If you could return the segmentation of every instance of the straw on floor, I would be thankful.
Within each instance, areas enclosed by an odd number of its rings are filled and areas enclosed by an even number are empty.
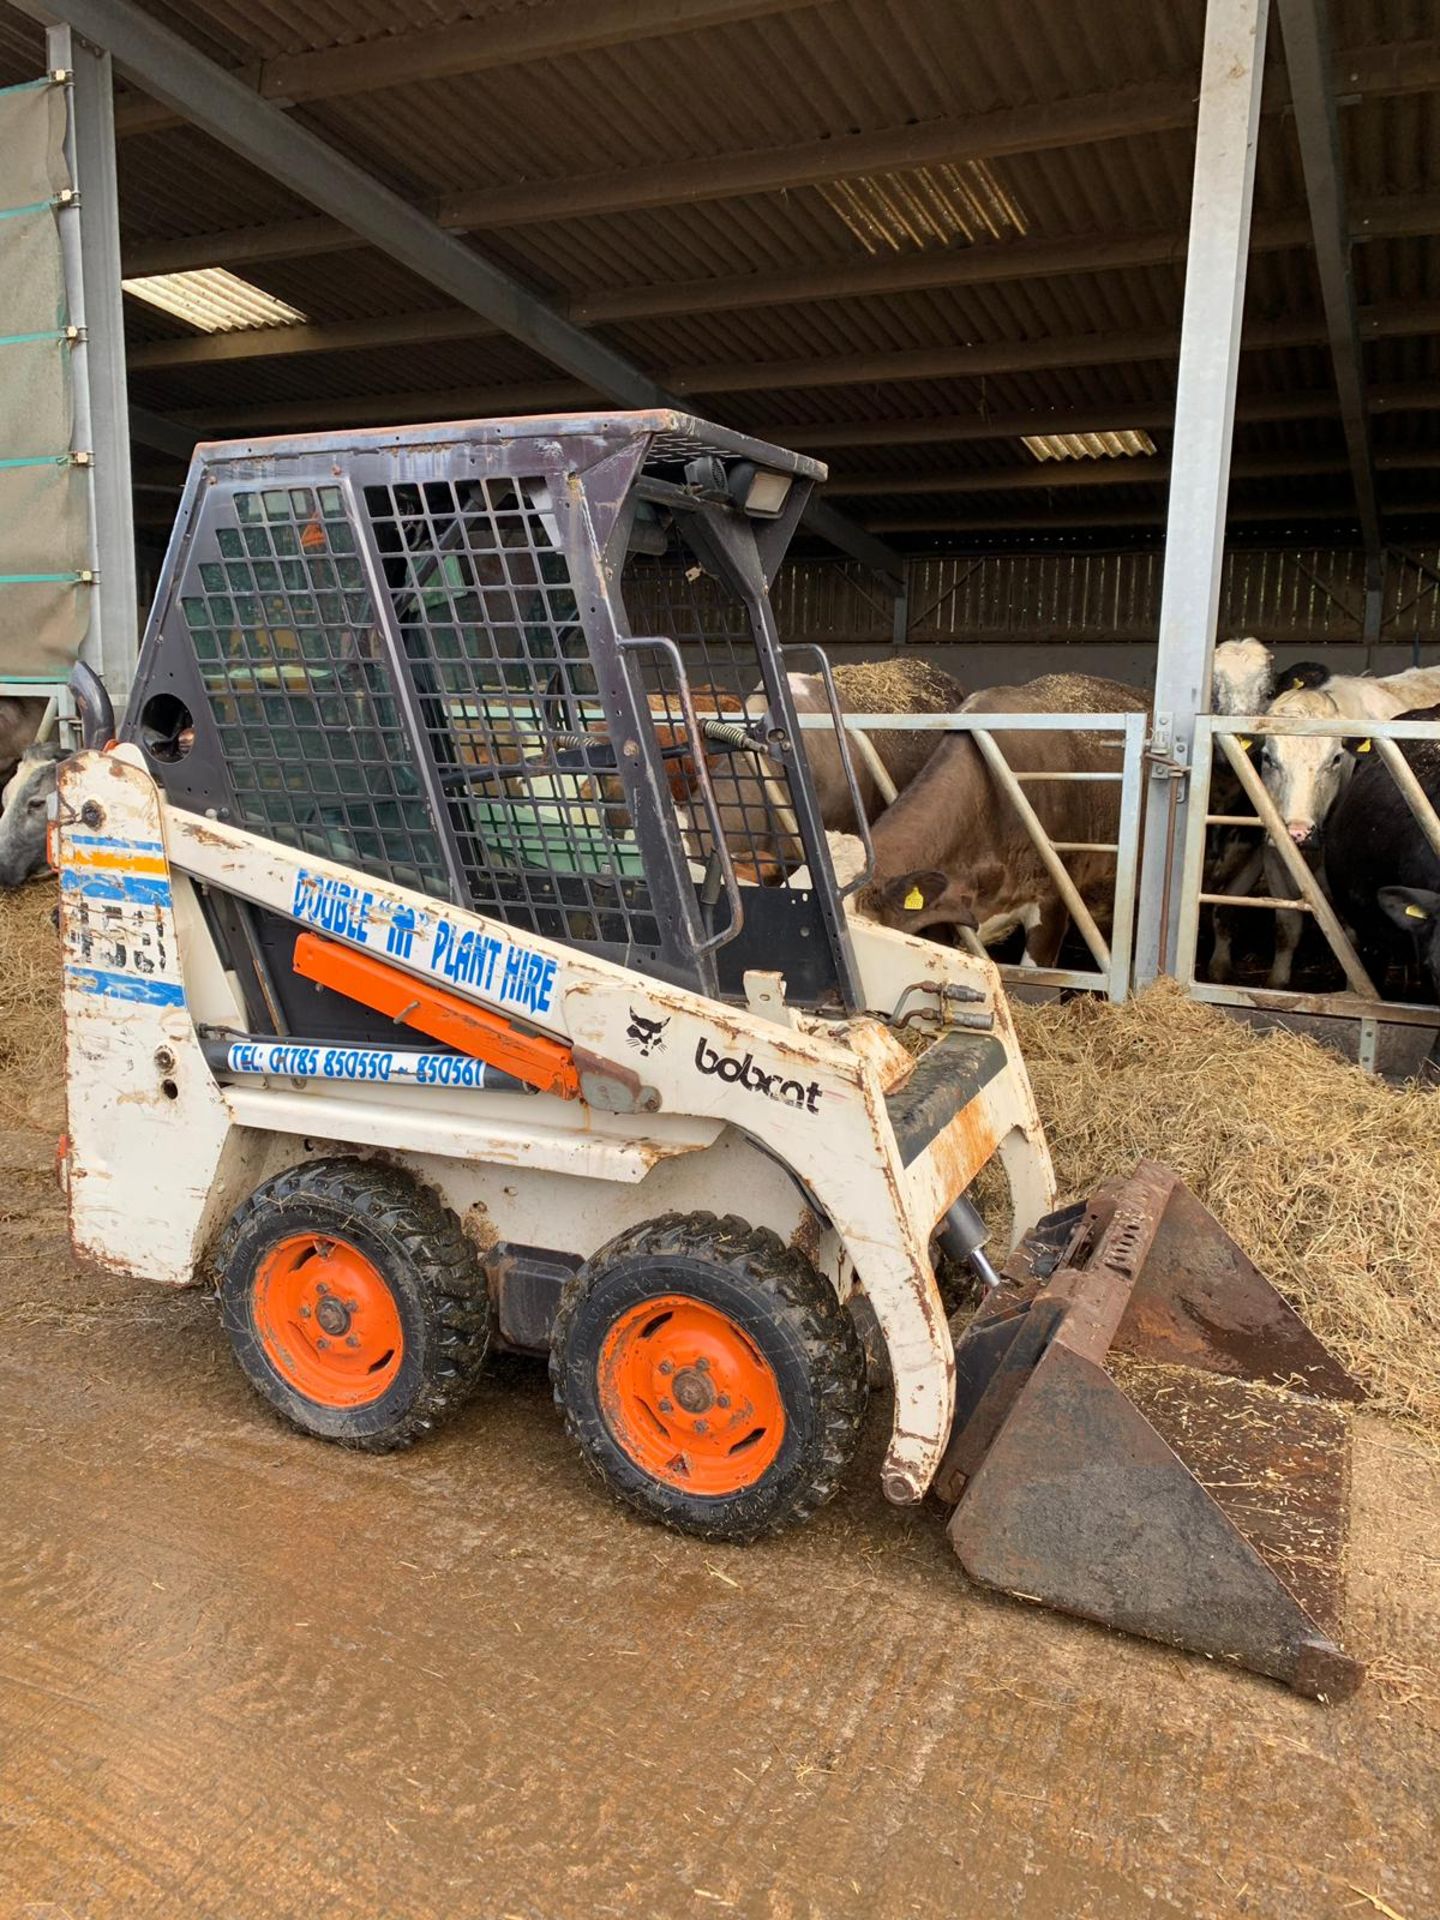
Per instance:
[[[1092,998],[1015,1010],[1017,1027],[1049,1138],[1062,1195],[1077,1198],[1145,1156],[1168,1162],[1367,1388],[1376,1407],[1440,1436],[1440,1090],[1392,1087],[1350,1065],[1315,1042],[1286,1032],[1262,1034],[1187,998],[1173,983],[1163,982],[1122,1008]]]

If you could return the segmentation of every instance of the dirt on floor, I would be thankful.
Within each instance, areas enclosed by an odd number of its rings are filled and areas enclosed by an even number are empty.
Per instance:
[[[958,1571],[938,1512],[889,1509],[875,1486],[883,1404],[844,1494],[805,1530],[759,1547],[729,1550],[672,1537],[611,1506],[564,1441],[539,1366],[501,1362],[458,1424],[407,1456],[359,1457],[298,1437],[269,1418],[232,1366],[211,1299],[100,1277],[73,1264],[49,1167],[53,1133],[0,1134],[0,1914],[6,1920],[510,1920],[963,1915],[1108,1920],[1140,1916],[1369,1916],[1429,1920],[1440,1910],[1440,1456],[1378,1418],[1362,1419],[1357,1436],[1349,1639],[1373,1673],[1352,1703],[1327,1710],[1253,1677],[980,1593]]]

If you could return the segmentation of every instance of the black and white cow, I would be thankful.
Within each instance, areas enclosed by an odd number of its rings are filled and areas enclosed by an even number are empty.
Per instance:
[[[1390,963],[1417,960],[1433,994],[1440,1001],[1440,856],[1434,851],[1380,756],[1362,738],[1355,756],[1355,770],[1328,823],[1326,870],[1335,905],[1352,932],[1360,956],[1377,987],[1382,987]],[[1397,743],[1433,807],[1440,811],[1440,741],[1409,741]],[[1440,721],[1440,704],[1408,711],[1400,718]],[[1440,1038],[1438,1034],[1427,1065],[1427,1076],[1440,1079]]]
[[[1355,764],[1342,736],[1268,736],[1264,742],[1261,775],[1295,845],[1324,882],[1327,872],[1328,819],[1349,781]],[[1388,677],[1332,676],[1322,687],[1282,691],[1272,702],[1268,712],[1277,716],[1357,721],[1357,734],[1366,721],[1393,719],[1402,713],[1440,699],[1440,668],[1413,668]],[[1271,987],[1287,988],[1303,922],[1300,913],[1277,912],[1275,960],[1268,979]],[[1296,890],[1276,850],[1267,846],[1264,869],[1268,889],[1274,896],[1294,896]]]

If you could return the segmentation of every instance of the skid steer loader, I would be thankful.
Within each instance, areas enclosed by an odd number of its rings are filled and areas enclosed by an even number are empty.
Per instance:
[[[113,1269],[179,1285],[211,1273],[239,1365],[270,1405],[305,1433],[372,1450],[411,1443],[461,1407],[492,1344],[548,1357],[556,1401],[585,1460],[613,1493],[655,1519],[703,1537],[744,1542],[810,1515],[840,1485],[867,1407],[866,1325],[894,1386],[881,1486],[897,1504],[944,1496],[959,1557],[977,1580],[1337,1697],[1361,1675],[1337,1644],[1351,1381],[1185,1189],[1151,1165],[1079,1208],[1057,1212],[1046,1143],[992,964],[852,916],[837,884],[787,676],[798,661],[830,680],[823,657],[778,641],[768,590],[822,467],[689,416],[654,412],[488,422],[200,447],[195,454],[119,742],[103,686],[78,672],[86,747],[63,767],[57,804],[68,1088],[67,1188],[76,1249]],[[997,1154],[1009,1183],[1015,1245],[997,1273],[969,1189]],[[972,1269],[985,1303],[956,1341],[935,1276],[944,1256]]]

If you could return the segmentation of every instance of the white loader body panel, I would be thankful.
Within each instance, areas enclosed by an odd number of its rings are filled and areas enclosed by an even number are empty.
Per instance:
[[[841,1292],[863,1286],[883,1335],[895,1384],[894,1424],[883,1479],[892,1499],[919,1499],[938,1465],[953,1414],[953,1347],[930,1262],[931,1231],[997,1150],[1011,1180],[1016,1238],[1054,1202],[1049,1159],[997,976],[989,963],[857,921],[853,939],[869,1014],[837,1022],[789,1013],[782,1021],[716,1001],[164,802],[135,748],[79,755],[62,770],[59,811],[72,1229],[77,1249],[107,1265],[175,1284],[188,1280],[232,1207],[275,1167],[341,1146],[381,1152],[415,1167],[443,1191],[482,1247],[503,1236],[539,1240],[585,1256],[624,1226],[678,1206],[736,1213],[803,1243]],[[244,1020],[195,896],[196,887],[224,892],[572,1046],[606,1089],[605,1104],[460,1086],[290,1075],[222,1086],[208,1066],[197,1028],[243,1032]],[[978,989],[991,1020],[968,1099],[900,1142],[885,1097],[921,1071],[883,1019],[921,1010],[945,984]]]

